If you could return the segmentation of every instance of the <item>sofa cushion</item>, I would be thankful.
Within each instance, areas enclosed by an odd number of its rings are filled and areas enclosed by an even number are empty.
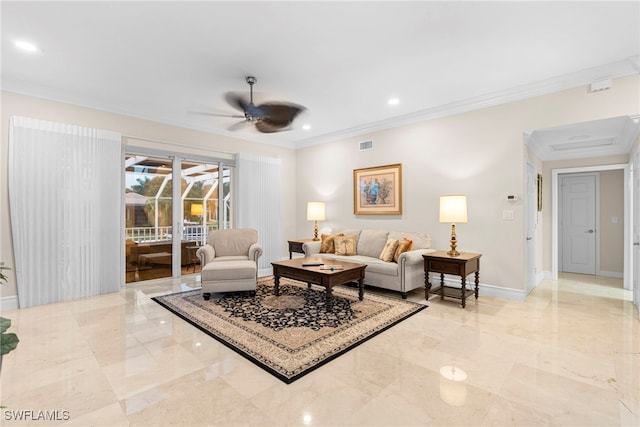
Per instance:
[[[334,253],[335,251],[335,246],[334,239],[336,235],[321,234],[321,242],[320,253]],[[337,234],[337,236],[343,236],[342,235],[342,234]]]
[[[336,255],[347,255],[351,256],[356,255],[356,235],[350,236],[337,236],[334,238],[335,252]]]
[[[405,238],[403,238],[403,239],[399,241],[395,252],[393,256],[393,260],[394,262],[398,262],[399,256],[403,253],[412,250],[413,245],[413,241],[409,239]]]
[[[358,239],[357,246],[357,254],[374,258],[378,258],[380,255],[387,241],[388,230],[362,230]]]
[[[369,273],[374,273],[386,275],[391,276],[397,276],[399,268],[397,263],[389,262],[385,262],[377,258],[362,257],[360,261],[355,259],[353,261],[359,262],[363,262],[367,264],[367,268],[365,270],[365,283],[366,281],[366,275]]]
[[[339,262],[342,261],[346,262],[367,264],[365,271],[365,282],[367,273],[374,273],[392,276],[399,276],[399,268],[398,264],[391,262],[385,262],[377,258],[368,257],[359,255],[351,256],[344,256],[333,254],[315,254],[314,257],[335,260]]]
[[[431,237],[423,233],[419,232],[412,232],[390,231],[389,234],[389,238],[392,238],[400,240],[406,238],[413,241],[413,246],[411,250],[422,249],[427,249],[431,248]]]
[[[399,244],[398,240],[394,239],[387,239],[382,251],[379,256],[379,260],[380,259],[386,262],[391,262],[393,259]]]
[[[256,278],[256,271],[257,267],[255,261],[245,260],[233,260],[235,261],[219,262],[213,262],[204,266],[201,273],[202,280],[203,282],[210,281],[231,280],[252,278]]]
[[[337,234],[341,234],[345,236],[355,236],[356,238],[356,242],[358,241],[361,231],[362,230],[356,229],[345,229],[343,230],[335,230],[334,232]]]

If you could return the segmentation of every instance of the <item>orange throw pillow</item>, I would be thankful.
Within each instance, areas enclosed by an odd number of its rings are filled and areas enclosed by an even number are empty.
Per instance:
[[[398,246],[395,252],[393,257],[393,261],[397,263],[400,255],[403,253],[411,250],[413,245],[413,241],[409,239],[405,238],[403,238],[403,239],[399,241]]]

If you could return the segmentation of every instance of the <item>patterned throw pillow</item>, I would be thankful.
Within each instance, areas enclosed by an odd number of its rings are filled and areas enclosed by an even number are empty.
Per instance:
[[[400,255],[403,253],[411,250],[413,246],[413,241],[406,238],[403,238],[399,243],[396,249],[393,257],[393,261],[397,263]]]
[[[349,256],[356,255],[356,236],[335,236],[334,240],[335,248],[335,255],[347,255]]]
[[[392,261],[398,246],[400,242],[396,239],[387,239],[387,240],[383,249],[378,258],[386,262],[390,262]]]
[[[342,232],[340,234],[334,236],[334,235],[321,234],[321,244],[320,253],[335,253],[334,238],[337,236],[343,236]]]

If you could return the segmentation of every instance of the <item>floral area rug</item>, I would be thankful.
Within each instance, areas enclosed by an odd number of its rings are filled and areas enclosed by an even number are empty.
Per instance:
[[[423,309],[428,306],[396,298],[365,292],[364,301],[359,301],[357,289],[344,286],[334,287],[332,305],[327,307],[324,288],[317,286],[308,289],[307,284],[284,278],[280,279],[280,296],[274,296],[273,277],[259,278],[256,293],[245,292],[212,294],[210,300],[204,301],[201,290],[196,290],[156,297],[153,300],[278,378],[288,384],[292,382]]]

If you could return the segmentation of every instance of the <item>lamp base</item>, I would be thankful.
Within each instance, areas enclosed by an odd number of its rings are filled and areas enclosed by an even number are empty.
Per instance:
[[[460,252],[456,250],[457,246],[457,241],[455,228],[455,224],[452,223],[451,233],[450,244],[450,250],[446,253],[450,256],[455,257],[460,255]]]
[[[318,241],[321,239],[318,236],[318,225],[317,221],[314,221],[314,236],[312,240],[314,241]]]

